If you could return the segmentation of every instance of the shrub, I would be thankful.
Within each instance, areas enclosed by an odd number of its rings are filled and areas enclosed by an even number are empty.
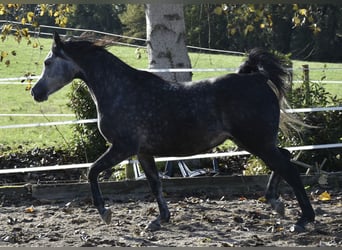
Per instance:
[[[87,124],[76,124],[73,128],[74,136],[72,145],[73,145],[74,154],[78,156],[80,161],[92,162],[98,158],[102,153],[104,153],[107,147],[107,143],[100,133],[96,123],[89,123]],[[86,85],[82,81],[78,80],[78,81],[73,82],[71,90],[69,94],[70,102],[69,100],[68,106],[72,109],[76,116],[76,119],[88,119],[97,118],[97,114],[96,107],[93,101]]]
[[[310,112],[302,114],[302,120],[309,125],[316,126],[316,128],[303,128],[300,134],[294,133],[291,137],[280,136],[280,143],[284,146],[315,145],[320,144],[341,143],[342,141],[341,133],[342,129],[342,111],[328,111],[326,112]],[[303,83],[299,87],[292,89],[288,96],[288,100],[292,108],[312,107],[342,106],[342,99],[326,91],[322,83],[313,82]],[[330,149],[310,150],[301,152],[299,159],[301,161],[311,165],[319,165],[324,161],[326,161],[323,167],[326,171],[334,171],[342,168],[341,153],[341,149],[337,148],[338,149]]]

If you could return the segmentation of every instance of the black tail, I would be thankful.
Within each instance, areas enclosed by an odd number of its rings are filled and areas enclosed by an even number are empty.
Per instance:
[[[246,74],[255,72],[259,72],[265,75],[269,79],[268,84],[276,94],[278,98],[281,111],[280,128],[285,134],[289,134],[288,126],[292,128],[298,132],[304,127],[308,127],[313,128],[313,126],[308,125],[304,123],[293,115],[285,112],[285,108],[290,108],[286,101],[285,95],[290,79],[290,75],[282,65],[283,63],[278,57],[271,53],[263,49],[259,48],[256,48],[251,50],[246,61],[239,67],[238,73],[242,74]]]
[[[247,60],[239,67],[238,73],[244,74],[246,73],[259,72],[263,74],[270,79],[277,89],[277,91],[279,94],[279,102],[281,103],[286,91],[288,84],[289,76],[290,76],[286,70],[282,65],[282,61],[277,57],[273,54],[263,49],[259,48],[255,48],[250,51]]]

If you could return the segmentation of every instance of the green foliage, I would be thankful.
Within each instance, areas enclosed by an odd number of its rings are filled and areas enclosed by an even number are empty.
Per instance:
[[[342,143],[342,138],[341,134],[342,128],[342,111],[328,111],[326,112],[309,112],[302,115],[301,119],[308,125],[314,126],[317,128],[303,128],[300,134],[296,133],[289,137],[280,136],[280,143],[285,146],[329,144],[334,143]],[[288,96],[288,100],[292,108],[315,107],[340,106],[342,105],[342,99],[326,91],[323,84],[315,82],[304,83],[299,86],[292,89]],[[325,170],[330,171],[337,170],[342,168],[341,153],[341,149],[337,148],[338,149],[332,149],[310,150],[301,152],[298,160],[302,161],[308,164],[315,165],[319,165],[324,161],[326,161],[323,167]]]
[[[123,25],[123,33],[124,35],[132,37],[145,39],[146,37],[146,22],[144,5],[140,4],[127,4],[126,7],[126,11],[125,11],[119,15],[120,20]],[[132,40],[131,43],[139,44],[143,45],[144,43],[139,42],[136,40]]]
[[[118,15],[122,10],[122,6],[114,4],[75,4],[75,10],[71,16],[70,16],[68,25],[71,27],[89,29],[97,30],[105,32],[109,32],[117,34],[122,34],[122,26],[120,21]]]
[[[76,124],[73,129],[73,153],[79,157],[81,161],[92,162],[97,159],[100,155],[104,153],[107,147],[106,142],[98,130],[97,123],[92,123],[88,124]],[[72,85],[71,91],[69,95],[70,100],[68,105],[76,115],[76,119],[90,119],[97,118],[97,114],[96,107],[89,93],[87,86],[81,81],[75,81]]]
[[[199,46],[207,44],[219,49],[223,49],[241,51],[247,51],[254,47],[265,47],[285,53],[292,53],[294,59],[302,58],[306,60],[337,61],[341,60],[342,56],[340,48],[341,44],[342,18],[341,17],[342,7],[326,4],[322,5],[302,4],[303,5],[292,4],[203,4],[194,6],[190,5],[185,7],[185,16],[187,28],[187,38],[188,44]]]
[[[247,163],[245,167],[245,170],[243,170],[243,175],[249,176],[256,175],[265,175],[270,174],[271,171],[267,168],[265,164],[258,158],[254,156],[251,156],[247,161]]]
[[[186,29],[187,42],[192,45],[203,47],[214,48],[228,48],[230,42],[227,35],[226,29],[227,21],[227,17],[223,15],[214,15],[216,5],[210,4],[200,4],[196,5],[184,5],[184,14]]]

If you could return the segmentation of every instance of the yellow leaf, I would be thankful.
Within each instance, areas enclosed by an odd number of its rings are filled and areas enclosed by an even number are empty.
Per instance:
[[[260,18],[263,17],[264,13],[264,11],[262,10],[257,9],[256,11],[256,15]]]
[[[299,9],[298,12],[300,15],[307,16],[307,9]]]
[[[32,22],[32,20],[34,17],[34,13],[32,12],[28,12],[27,14],[27,18],[28,22]]]
[[[65,27],[67,25],[68,19],[68,18],[64,16],[61,20],[60,26],[63,27]]]
[[[217,15],[221,15],[223,10],[222,7],[219,6],[215,8],[213,12]]]
[[[1,51],[1,57],[2,59],[6,57],[7,57],[8,53],[5,51]]]
[[[255,8],[253,4],[249,4],[248,7],[249,12],[253,13],[254,11],[255,13]]]
[[[247,25],[244,31],[244,34],[247,35],[248,33],[253,31],[254,30],[254,26],[252,25]]]
[[[21,33],[24,37],[28,37],[29,33],[29,32],[28,28],[23,28],[22,30],[21,28]]]
[[[31,90],[32,86],[32,84],[30,81],[26,86],[25,90],[27,91]]]
[[[299,26],[301,22],[300,18],[299,18],[296,16],[292,18],[292,22],[296,25],[294,26]]]
[[[3,25],[2,28],[1,32],[5,34],[9,33],[11,30],[13,26],[10,24],[6,25]]]
[[[318,199],[322,201],[327,201],[331,200],[331,195],[326,191],[324,192],[318,196]]]
[[[297,4],[293,4],[293,10],[296,11],[299,9],[298,5]]]
[[[259,201],[265,203],[267,202],[265,201],[267,201],[265,196],[261,196],[263,197],[259,197],[258,200]]]
[[[35,211],[33,206],[32,206],[30,207],[29,207],[25,209],[25,213],[33,213]]]
[[[6,12],[6,10],[5,5],[1,4],[0,5],[0,15],[4,15]]]
[[[265,24],[263,23],[261,23],[260,26],[261,29],[264,29],[265,28]]]
[[[21,24],[23,24],[23,25],[27,22],[26,18],[23,17],[21,20]]]
[[[41,4],[40,7],[40,11],[39,15],[42,16],[44,16],[45,13],[47,8],[46,9],[46,4]]]
[[[233,35],[236,33],[236,29],[235,28],[231,28],[230,30],[230,34]]]

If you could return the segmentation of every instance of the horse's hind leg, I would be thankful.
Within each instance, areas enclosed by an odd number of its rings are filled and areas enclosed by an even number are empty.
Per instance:
[[[104,206],[104,202],[98,182],[98,177],[101,172],[119,163],[123,160],[127,158],[132,155],[126,152],[122,152],[116,148],[112,146],[97,160],[96,160],[90,168],[88,175],[88,178],[90,183],[93,200],[94,204],[98,210],[101,217],[108,225],[111,220],[111,213],[110,209],[106,209]]]
[[[272,171],[267,186],[265,194],[265,197],[268,203],[270,203],[273,209],[278,213],[283,216],[284,216],[285,212],[284,204],[283,203],[279,198],[280,197],[279,190],[279,186],[280,182],[282,179],[280,175],[276,172]],[[279,148],[279,149],[284,156],[285,157],[289,159],[290,159],[291,155],[289,151],[284,149]]]
[[[295,226],[295,231],[301,231],[305,229],[305,225],[310,222],[313,222],[315,218],[315,214],[312,207],[305,190],[298,171],[295,165],[291,162],[289,157],[285,150],[280,148],[275,148],[260,155],[259,155],[269,168],[275,172],[275,176],[270,181],[274,189],[279,183],[279,176],[281,176],[293,189],[297,199],[300,207],[302,211],[302,214],[300,218],[297,222]],[[269,189],[267,195],[271,195],[274,190]]]
[[[280,175],[273,171],[272,170],[267,186],[265,194],[265,197],[268,203],[270,203],[272,207],[276,212],[282,216],[284,216],[285,212],[284,204],[283,203],[279,198],[280,197],[279,192],[279,184],[281,180],[282,179]]]
[[[151,230],[157,230],[161,228],[160,222],[168,222],[170,218],[170,212],[169,212],[167,204],[162,194],[162,189],[161,180],[160,180],[158,171],[155,164],[154,158],[151,156],[139,154],[138,159],[142,167],[150,186],[151,190],[157,201],[160,213],[156,220],[153,221],[148,224],[147,228]]]

